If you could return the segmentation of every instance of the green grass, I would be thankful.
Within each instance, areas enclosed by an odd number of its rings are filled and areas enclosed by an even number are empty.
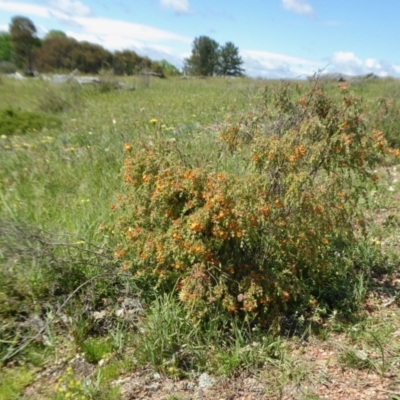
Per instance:
[[[20,399],[20,395],[21,391],[33,381],[34,377],[34,372],[25,367],[18,367],[20,368],[6,369],[0,369],[0,400],[15,400]]]
[[[0,316],[5,322],[0,328],[0,354],[5,364],[16,361],[15,365],[0,370],[0,400],[22,398],[23,389],[34,380],[35,367],[61,358],[70,359],[78,351],[101,372],[85,388],[85,398],[119,399],[118,391],[109,383],[134,369],[149,367],[173,378],[193,377],[196,372],[208,371],[218,376],[234,376],[243,370],[252,371],[262,370],[271,392],[276,395],[285,385],[300,384],[305,380],[310,366],[296,362],[289,349],[297,339],[287,339],[231,323],[221,329],[221,321],[207,321],[206,326],[199,326],[188,318],[178,301],[166,296],[148,304],[140,314],[122,322],[116,314],[125,299],[135,299],[141,296],[127,278],[119,274],[111,250],[115,243],[112,233],[102,229],[114,220],[110,208],[119,192],[124,155],[123,147],[126,142],[147,143],[152,141],[156,131],[150,120],[155,119],[166,137],[179,140],[183,136],[194,160],[215,162],[220,155],[215,145],[218,129],[228,115],[253,109],[257,92],[267,83],[246,79],[181,79],[151,80],[149,87],[142,87],[138,78],[125,78],[126,87],[137,89],[104,91],[88,87],[54,86],[38,81],[14,81],[3,77],[1,81],[0,111],[12,108],[20,113],[52,114],[62,125],[48,125],[41,129],[33,126],[22,134],[16,132],[0,137]],[[398,310],[383,320],[358,314],[353,321],[343,321],[332,314],[327,322],[321,309],[321,319],[299,328],[296,332],[305,336],[320,333],[320,342],[332,340],[339,333],[346,336],[346,345],[338,348],[338,361],[343,368],[366,368],[382,375],[390,373],[400,379],[400,349],[395,334],[400,330]],[[368,245],[360,246],[359,258],[369,272],[379,262],[390,272],[398,270],[399,230],[397,202],[391,195],[396,194],[400,185],[382,169],[379,173],[382,186],[371,197],[376,212],[390,210],[382,219],[369,227],[377,242],[384,243],[384,259],[378,262],[375,250]],[[400,83],[392,80],[378,80],[354,85],[354,91],[365,99],[373,111],[377,109],[377,99],[383,97],[396,103],[400,90]],[[361,307],[370,298],[371,288],[396,299],[400,289],[379,286],[370,274],[360,275],[354,295]],[[395,106],[389,113],[389,117],[379,122],[393,143],[399,143],[400,112]],[[38,334],[27,322],[34,315],[40,315],[47,325],[36,341],[29,343],[26,339]],[[27,344],[10,359],[4,358],[9,350]],[[96,311],[105,311],[105,317],[99,320],[93,316]],[[308,392],[303,398],[319,398]],[[97,364],[106,359],[102,370]],[[46,344],[51,333],[52,346]],[[62,398],[54,393],[47,398]],[[267,82],[272,87],[278,82]],[[26,361],[24,368],[17,365]],[[233,169],[236,165],[223,165]],[[83,283],[81,288],[68,298]]]

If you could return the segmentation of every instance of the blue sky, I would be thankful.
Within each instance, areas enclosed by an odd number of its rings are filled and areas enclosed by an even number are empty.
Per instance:
[[[205,34],[221,44],[231,40],[239,48],[247,75],[255,77],[278,78],[303,78],[320,70],[356,75],[372,72],[380,76],[391,76],[400,77],[400,52],[397,42],[400,35],[400,0],[166,0],[0,0],[0,30],[7,30],[12,17],[18,15],[30,18],[36,26],[40,35],[44,35],[48,30],[58,29],[77,39],[97,43],[111,50],[130,49],[155,60],[164,58],[178,67],[182,67],[184,58],[189,56],[194,38]]]

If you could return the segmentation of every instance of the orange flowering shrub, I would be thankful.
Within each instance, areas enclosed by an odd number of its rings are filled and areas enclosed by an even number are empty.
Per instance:
[[[343,295],[342,288],[354,274],[354,265],[351,254],[357,239],[357,221],[362,220],[358,205],[365,193],[365,182],[377,180],[370,170],[387,150],[382,132],[368,129],[365,115],[359,102],[343,87],[342,101],[336,102],[326,96],[322,88],[315,84],[308,93],[287,85],[276,93],[265,92],[258,108],[243,116],[231,116],[220,133],[219,150],[236,160],[237,170],[217,171],[216,166],[208,165],[193,167],[183,150],[169,145],[168,141],[159,138],[152,145],[124,146],[128,153],[122,173],[123,191],[113,208],[119,217],[114,229],[121,242],[115,252],[124,271],[131,271],[133,279],[153,285],[160,290],[174,291],[195,318],[202,318],[213,310],[252,317],[265,324],[275,323],[281,314],[309,311],[321,304],[330,307]]]

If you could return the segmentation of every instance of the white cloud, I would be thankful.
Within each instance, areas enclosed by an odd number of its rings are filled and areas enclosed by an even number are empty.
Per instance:
[[[8,32],[9,28],[9,27],[8,25],[4,25],[0,24],[0,32]]]
[[[307,3],[300,0],[282,0],[282,4],[284,8],[290,11],[292,11],[299,14],[303,14],[312,16],[314,13],[312,6]]]
[[[267,78],[304,78],[316,72],[323,67],[322,63],[282,54],[253,50],[240,51],[244,62],[244,67],[248,75],[253,76],[257,76]]]
[[[154,42],[177,41],[189,44],[192,42],[192,38],[191,38],[160,29],[145,25],[123,21],[99,17],[76,17],[72,20],[80,26],[84,33],[97,36],[98,37],[107,37],[112,36],[116,38],[120,37],[123,40],[130,39],[135,40],[139,40],[143,42]]]
[[[398,74],[400,71],[396,65],[391,65],[388,63],[371,58],[363,60],[356,56],[355,53],[346,51],[340,51],[333,54],[333,56],[328,60],[330,61],[329,70],[333,72],[338,72],[344,74],[353,76],[360,75],[364,75],[369,73],[373,73],[381,77]]]
[[[0,10],[16,13],[14,14],[28,15],[26,14],[33,15],[39,17],[49,17],[49,13],[47,8],[42,6],[33,5],[28,3],[11,2],[0,0]]]
[[[392,65],[392,67],[395,72],[395,73],[400,74],[400,65],[394,65],[396,64]]]
[[[245,50],[241,52],[244,63],[244,67],[248,75],[253,77],[293,79],[303,79],[316,73],[340,73],[345,75],[354,76],[364,75],[372,73],[380,77],[393,76],[400,76],[400,65],[392,64],[372,58],[360,59],[354,52],[344,51],[335,52],[332,56],[324,60],[320,60],[316,61],[283,54],[252,50]]]
[[[91,14],[90,8],[81,2],[77,0],[76,1],[72,0],[49,0],[50,7],[63,13],[70,16],[87,16]]]
[[[188,0],[160,0],[162,6],[166,8],[170,8],[174,10],[175,12],[180,13],[188,13],[190,12],[190,8]]]

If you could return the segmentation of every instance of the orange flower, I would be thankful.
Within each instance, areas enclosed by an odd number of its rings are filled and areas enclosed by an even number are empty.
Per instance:
[[[114,253],[114,257],[117,258],[121,258],[126,256],[127,255],[126,251],[118,249],[116,249]]]
[[[325,208],[321,205],[319,203],[314,209],[314,211],[318,213],[322,213],[322,212],[324,209]]]
[[[281,299],[285,301],[287,301],[290,297],[290,296],[289,292],[285,291],[281,294]]]
[[[176,232],[172,234],[172,236],[174,240],[180,240],[181,238],[180,234]]]
[[[305,106],[307,105],[307,101],[303,98],[300,98],[298,101],[300,105]]]
[[[199,232],[203,231],[204,228],[203,227],[201,223],[194,221],[190,223],[190,229],[195,232]]]
[[[131,266],[129,261],[124,261],[122,264],[121,269],[120,267],[121,272],[126,272],[130,267]]]
[[[306,154],[307,150],[305,146],[303,145],[301,145],[296,147],[295,152],[297,158],[301,158]]]
[[[309,304],[311,308],[313,308],[317,305],[318,301],[315,299],[313,299],[309,301]]]
[[[124,151],[127,152],[131,152],[132,150],[132,145],[129,143],[125,143],[124,146]]]
[[[172,267],[175,269],[181,269],[183,265],[183,262],[179,261],[175,262],[177,263],[172,264]]]

